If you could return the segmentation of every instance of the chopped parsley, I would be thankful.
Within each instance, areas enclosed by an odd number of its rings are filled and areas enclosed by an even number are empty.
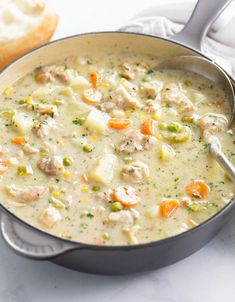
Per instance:
[[[85,122],[85,118],[76,118],[71,122],[75,125],[81,125]]]

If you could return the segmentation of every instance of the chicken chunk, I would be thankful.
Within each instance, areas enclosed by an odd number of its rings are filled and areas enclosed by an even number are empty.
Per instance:
[[[133,95],[127,91],[127,89],[123,86],[119,86],[116,90],[113,96],[114,102],[115,102],[118,109],[124,109],[122,110],[141,108],[142,106],[142,105],[137,99],[135,95]]]
[[[29,155],[31,155],[39,153],[39,149],[32,146],[28,143],[26,143],[23,147],[23,149],[22,149],[24,153],[24,154]]]
[[[138,183],[149,177],[150,173],[149,171],[149,167],[144,163],[140,161],[137,161],[133,162],[124,166],[121,171],[122,177],[125,181],[129,182]]]
[[[161,81],[154,80],[156,81],[147,82],[143,83],[140,88],[140,91],[146,96],[152,98],[150,99],[155,99],[158,95],[158,93],[162,90],[163,84]]]
[[[65,68],[62,66],[50,65],[52,66],[42,66],[36,69],[35,72],[35,80],[39,83],[43,84],[51,82],[53,82],[56,80],[60,81],[63,84],[67,85],[71,82],[70,81],[68,74],[66,72]]]
[[[177,107],[178,111],[184,114],[185,113],[186,114],[194,112],[196,109],[196,108],[190,100],[185,94],[183,90],[179,85],[173,83],[169,85],[163,90],[161,97],[162,102],[166,102],[176,107]]]
[[[62,174],[64,170],[62,157],[58,156],[51,156],[53,157],[44,158],[40,159],[38,163],[38,168],[43,172],[48,175],[54,176],[58,176]]]
[[[112,199],[112,190],[110,190],[106,191],[98,192],[95,197],[96,200],[101,202],[103,203],[107,203],[111,201]]]
[[[123,229],[122,230],[126,237],[129,244],[137,244],[139,243],[136,234],[137,236],[138,231],[140,230],[140,226],[139,225],[135,225],[131,227],[123,227]]]
[[[122,141],[118,149],[119,152],[128,153],[133,153],[139,151],[148,150],[150,149],[156,144],[157,140],[155,137],[148,135],[144,135],[138,130],[133,130],[131,131],[130,131],[124,136]]]
[[[150,112],[154,112],[158,110],[160,107],[160,106],[159,102],[155,99],[154,100],[152,99],[147,99],[144,101],[144,105],[143,109],[150,113]]]
[[[124,64],[123,62],[122,69],[122,75],[125,79],[129,80],[133,80],[135,77],[135,72],[133,64],[131,64],[127,62],[125,62]]]
[[[38,104],[35,108],[36,112],[40,114],[41,115],[47,115],[53,117],[59,116],[58,115],[58,111],[57,106],[53,105],[45,104]]]
[[[42,213],[40,217],[39,216],[39,221],[43,223],[43,224],[49,228],[52,228],[60,219],[61,221],[61,216],[60,212],[56,208],[51,205],[49,205]]]
[[[149,67],[146,63],[142,62],[143,63],[134,63],[124,62],[122,66],[121,67],[121,73],[124,78],[128,80],[132,80],[136,78],[135,77],[143,76],[147,71]]]
[[[136,66],[136,74],[138,77],[142,77],[142,76],[146,75],[146,74],[150,69],[149,63],[148,65],[147,63],[142,61],[142,62],[137,63]]]
[[[206,114],[197,119],[196,124],[201,130],[203,135],[204,139],[208,139],[209,137],[225,130],[228,124],[228,120],[227,119],[224,115],[220,114],[209,113],[207,114]]]
[[[134,223],[134,219],[131,212],[128,210],[122,210],[118,212],[114,212],[110,213],[108,218],[110,223],[116,223],[120,225],[127,226],[132,226]]]
[[[140,219],[140,213],[134,208],[130,208],[130,211],[134,220],[135,221]]]
[[[47,137],[52,129],[56,129],[56,124],[55,120],[47,115],[43,115],[39,122],[35,124],[34,129],[36,133],[36,134],[39,138],[43,138]]]
[[[10,185],[12,186],[8,186],[7,189],[10,195],[16,198],[18,201],[23,202],[27,202],[36,201],[42,198],[48,191],[48,190],[46,187],[42,186],[29,186],[25,188],[18,188],[14,185]]]
[[[98,109],[104,112],[107,112],[108,113],[116,109],[117,108],[115,103],[111,101],[107,101],[105,102],[104,102],[98,106]]]

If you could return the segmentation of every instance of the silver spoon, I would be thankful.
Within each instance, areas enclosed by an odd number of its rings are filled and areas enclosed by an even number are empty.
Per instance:
[[[178,56],[162,61],[153,69],[158,70],[184,70],[192,72],[201,75],[206,78],[217,84],[223,88],[229,100],[231,109],[231,115],[228,126],[230,129],[233,125],[235,118],[235,95],[233,86],[229,78],[223,70],[217,65],[213,62],[201,57],[197,56]],[[211,136],[209,140],[209,148],[210,152],[219,164],[226,172],[230,178],[235,185],[235,168],[229,160],[222,151],[220,143],[217,137]]]

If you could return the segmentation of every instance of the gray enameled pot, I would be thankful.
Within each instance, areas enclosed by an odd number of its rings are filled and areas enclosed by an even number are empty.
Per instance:
[[[232,199],[221,211],[202,224],[188,231],[176,236],[162,240],[145,244],[126,246],[99,246],[73,242],[50,235],[29,225],[18,218],[1,205],[1,216],[0,227],[2,235],[7,244],[19,255],[36,260],[49,260],[60,265],[79,271],[100,274],[125,274],[150,270],[171,264],[192,254],[208,242],[221,228],[227,222],[235,207]],[[191,18],[185,28],[171,40],[140,34],[116,32],[106,32],[82,34],[56,41],[36,49],[23,56],[11,64],[0,73],[0,91],[40,65],[47,65],[70,56],[82,54],[107,53],[123,50],[136,51],[141,54],[152,54],[162,56],[194,55],[206,57],[201,53],[201,43],[204,36],[215,19],[231,0],[200,0],[197,5]],[[190,169],[190,162],[186,169]]]

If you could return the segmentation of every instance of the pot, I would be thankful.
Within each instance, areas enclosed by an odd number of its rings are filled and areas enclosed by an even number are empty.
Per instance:
[[[228,220],[234,210],[234,200],[231,200],[225,207],[212,217],[198,226],[190,230],[176,236],[150,243],[126,246],[103,246],[80,243],[58,238],[29,225],[11,213],[2,205],[0,227],[3,238],[13,251],[24,257],[36,260],[47,260],[68,268],[89,273],[117,275],[152,270],[165,266],[187,257],[199,249],[215,236],[215,235]],[[118,32],[103,32],[83,34],[61,39],[38,48],[26,54],[5,68],[0,75],[0,91],[40,65],[47,65],[70,56],[81,54],[92,54],[97,51],[104,55],[108,52],[117,52],[121,50],[138,51],[139,55],[149,53],[167,56],[194,55],[206,57],[201,51],[201,42],[213,21],[231,0],[199,0],[192,16],[185,28],[171,40],[148,35]]]

